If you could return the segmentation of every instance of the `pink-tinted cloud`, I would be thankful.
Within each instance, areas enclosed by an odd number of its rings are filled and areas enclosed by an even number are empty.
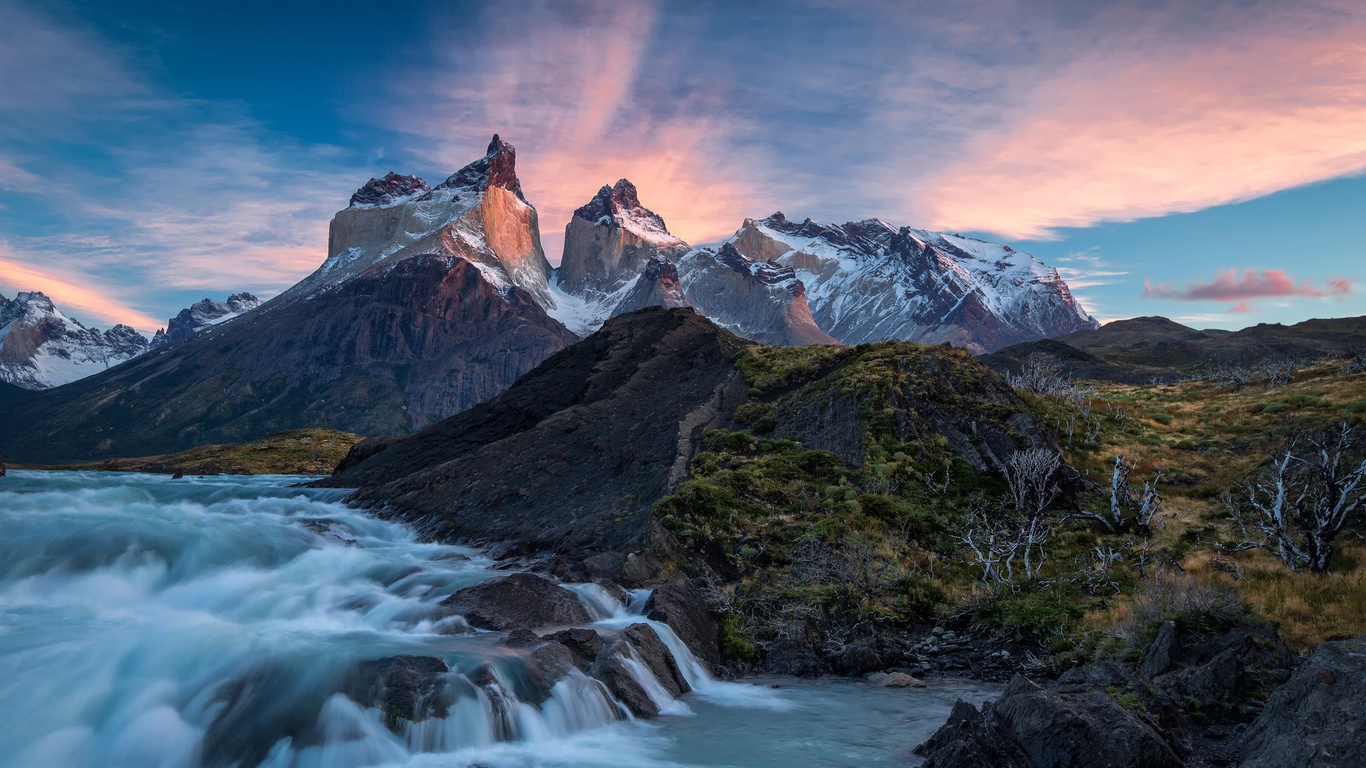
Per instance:
[[[501,6],[481,21],[482,27],[472,46],[441,47],[442,66],[415,79],[423,90],[405,95],[390,119],[394,129],[418,139],[417,153],[451,171],[478,156],[494,132],[518,147],[518,169],[526,195],[538,209],[544,246],[554,262],[563,246],[563,230],[574,210],[588,201],[600,186],[627,177],[639,187],[642,202],[663,216],[674,234],[697,243],[725,237],[760,205],[756,189],[762,185],[759,171],[732,151],[732,140],[745,131],[744,123],[705,95],[652,94],[637,82],[644,59],[661,52],[653,36],[659,19],[657,2],[623,4],[595,1],[566,6],[532,0]]]
[[[1363,171],[1366,159],[1366,15],[1347,7],[1311,18],[1288,14],[1213,30],[1200,42],[1135,33],[1131,43],[1108,36],[1097,49],[1075,51],[1075,59],[1054,73],[1042,72],[1019,105],[1004,114],[998,126],[970,139],[961,158],[910,190],[914,206],[927,214],[930,226],[991,231],[1013,237],[1047,238],[1057,229],[1192,211]]]
[[[0,286],[4,286],[9,296],[21,291],[40,291],[46,294],[65,312],[92,317],[112,324],[121,323],[145,330],[157,328],[163,323],[133,308],[112,295],[108,289],[97,288],[80,282],[64,271],[57,273],[34,266],[29,260],[19,261],[17,256],[0,244]]]
[[[1317,298],[1342,297],[1351,293],[1354,284],[1348,278],[1330,277],[1321,288],[1308,279],[1297,282],[1283,270],[1275,269],[1261,270],[1245,269],[1240,274],[1237,268],[1218,273],[1210,282],[1192,282],[1182,289],[1172,284],[1153,283],[1145,279],[1143,298],[1185,301],[1211,301],[1236,302],[1229,312],[1242,313],[1254,311],[1250,302],[1255,299],[1274,298]]]

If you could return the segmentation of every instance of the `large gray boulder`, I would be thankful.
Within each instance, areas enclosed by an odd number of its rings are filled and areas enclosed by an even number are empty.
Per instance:
[[[505,631],[546,627],[557,627],[588,623],[591,618],[577,596],[571,592],[542,577],[526,573],[518,573],[484,582],[458,591],[441,604],[451,612],[461,615],[471,626],[482,629]]]
[[[949,722],[917,750],[927,758],[924,768],[1135,768],[1180,768],[1184,763],[1145,712],[1124,709],[1114,697],[1102,692],[1062,693],[1045,689],[1017,675],[997,702],[984,704],[979,714],[971,714],[960,703]]]
[[[1245,734],[1241,768],[1348,768],[1366,764],[1366,635],[1351,640],[1323,643],[1286,683],[1272,693],[1264,709]]]

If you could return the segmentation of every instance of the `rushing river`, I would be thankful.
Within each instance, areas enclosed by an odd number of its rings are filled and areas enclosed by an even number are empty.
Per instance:
[[[418,542],[405,526],[377,520],[339,504],[343,492],[293,488],[294,477],[172,478],[132,474],[12,471],[0,480],[0,768],[164,768],[253,764],[279,768],[586,766],[854,766],[915,764],[908,751],[941,724],[957,697],[978,702],[990,692],[974,685],[937,683],[923,690],[882,690],[857,681],[780,679],[725,683],[711,680],[663,625],[657,625],[695,690],[653,722],[627,719],[579,681],[558,685],[541,705],[510,700],[497,707],[481,689],[466,684],[446,718],[427,720],[396,735],[384,726],[378,709],[362,707],[337,691],[337,682],[362,661],[404,654],[442,657],[457,675],[482,665],[512,675],[518,660],[491,633],[452,634],[436,603],[456,590],[500,574],[475,550]],[[603,631],[643,619],[590,584],[575,588]]]

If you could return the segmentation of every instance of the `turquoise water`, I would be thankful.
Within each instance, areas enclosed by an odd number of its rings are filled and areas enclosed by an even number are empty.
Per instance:
[[[361,768],[367,766],[854,766],[907,764],[907,751],[940,725],[956,697],[978,702],[991,692],[982,686],[936,683],[924,690],[885,690],[846,680],[718,682],[710,679],[662,624],[657,625],[696,689],[655,722],[629,721],[587,677],[566,680],[538,707],[497,686],[482,689],[466,684],[446,719],[426,721],[396,736],[381,725],[379,713],[339,695],[337,682],[360,661],[401,654],[441,656],[451,665],[453,679],[490,664],[500,680],[517,676],[521,656],[496,645],[497,634],[448,635],[457,618],[445,617],[435,604],[457,589],[497,575],[477,550],[418,542],[408,528],[369,517],[340,504],[341,491],[292,488],[298,477],[171,478],[135,474],[12,471],[0,480],[0,768],[175,768],[186,766]],[[605,631],[642,619],[590,585],[576,589]]]

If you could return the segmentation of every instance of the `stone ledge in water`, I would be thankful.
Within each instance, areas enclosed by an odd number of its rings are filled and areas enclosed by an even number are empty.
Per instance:
[[[517,573],[461,589],[442,602],[442,606],[453,613],[463,616],[470,625],[480,629],[503,631],[584,624],[592,620],[577,596],[571,592],[542,577],[526,573]]]
[[[660,708],[627,664],[632,658],[644,665],[668,695],[676,699],[691,690],[667,647],[650,626],[642,623],[630,625],[619,633],[614,643],[606,647],[593,666],[593,676],[605,684],[614,697],[625,705],[635,716],[648,719],[660,715]]]
[[[449,668],[445,661],[436,657],[396,656],[377,660],[361,662],[352,676],[346,695],[364,706],[378,707],[383,713],[385,725],[394,733],[402,733],[404,721],[417,722],[430,718],[443,718],[447,716],[449,703],[444,695]]]
[[[675,574],[669,581],[653,590],[644,607],[644,613],[648,618],[668,624],[698,659],[712,670],[718,668],[721,662],[718,627],[706,603],[688,579],[681,574]]]

